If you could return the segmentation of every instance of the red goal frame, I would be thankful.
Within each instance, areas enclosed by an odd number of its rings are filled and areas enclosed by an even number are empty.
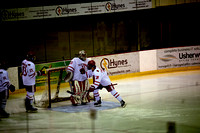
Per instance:
[[[51,78],[50,75],[51,73],[56,71],[60,71],[59,78],[59,80],[57,84],[57,89],[59,89],[61,88],[59,88],[60,86],[60,85],[62,78],[63,71],[66,70],[66,67],[55,67],[57,68],[52,68],[46,69],[47,73],[47,77],[48,87],[48,93],[49,103],[48,108],[51,108],[52,101],[51,100],[51,85],[50,81],[51,83],[50,78]]]

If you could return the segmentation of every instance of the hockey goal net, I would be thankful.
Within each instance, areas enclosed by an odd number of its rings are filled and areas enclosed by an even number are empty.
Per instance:
[[[46,77],[45,88],[43,92],[38,99],[37,101],[36,99],[36,106],[38,107],[47,108],[51,108],[53,102],[54,103],[68,100],[70,99],[70,95],[65,91],[70,90],[69,84],[64,82],[64,77],[66,74],[66,70],[65,72],[66,67],[59,67],[57,68],[52,68],[46,69]]]

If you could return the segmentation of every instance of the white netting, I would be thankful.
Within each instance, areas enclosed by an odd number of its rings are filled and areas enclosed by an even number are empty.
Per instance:
[[[69,98],[69,94],[66,93],[67,89],[69,89],[70,88],[65,85],[67,85],[63,80],[66,74],[64,66],[63,68],[57,68],[47,69],[46,81],[44,85],[44,89],[45,88],[39,99],[40,100],[36,100],[36,106],[44,108],[51,107],[51,103],[58,102],[66,100],[70,99]]]

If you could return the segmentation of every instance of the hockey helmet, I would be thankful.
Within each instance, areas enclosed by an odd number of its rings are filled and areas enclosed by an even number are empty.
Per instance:
[[[87,68],[88,66],[88,70],[93,69],[91,68],[96,68],[96,64],[94,60],[90,60],[88,63]]]
[[[87,54],[85,50],[81,50],[80,52],[79,50],[79,58],[84,61],[86,60],[87,56]]]
[[[33,51],[29,51],[27,54],[27,60],[30,61],[35,61],[36,59],[35,53]]]

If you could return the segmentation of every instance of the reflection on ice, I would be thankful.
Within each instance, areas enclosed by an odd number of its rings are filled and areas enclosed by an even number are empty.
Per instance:
[[[109,104],[105,106],[111,106],[111,108],[99,110],[97,112],[97,117],[94,122],[95,124],[95,133],[125,133],[123,132],[131,133],[145,133],[149,132],[156,133],[165,133],[170,129],[174,130],[178,133],[196,133],[200,131],[200,126],[199,122],[200,118],[200,71],[186,71],[184,72],[177,72],[160,74],[150,75],[113,81],[113,83],[118,83],[116,89],[127,103],[126,108],[121,108],[118,102],[105,90],[101,90],[100,93],[104,102]],[[24,113],[23,104],[23,97],[16,99],[12,99],[8,101],[8,110],[16,110],[14,108],[23,109],[17,113],[12,113],[9,119],[2,119],[0,122],[0,132],[12,132],[19,133],[28,131],[33,132],[41,132],[45,133],[58,132],[62,132],[87,133],[92,131],[90,112],[87,109],[93,108],[95,107],[89,105],[85,112],[78,109],[79,111],[67,113],[72,108],[68,108],[63,112],[54,111],[46,109],[39,109],[38,113],[32,114],[28,114],[28,120],[26,117],[26,113]],[[63,101],[65,102],[55,104],[53,109],[65,107],[71,107],[71,103],[68,101]],[[83,109],[81,105],[76,108],[81,108]],[[27,126],[27,119],[29,125]],[[18,104],[13,105],[17,102]]]

